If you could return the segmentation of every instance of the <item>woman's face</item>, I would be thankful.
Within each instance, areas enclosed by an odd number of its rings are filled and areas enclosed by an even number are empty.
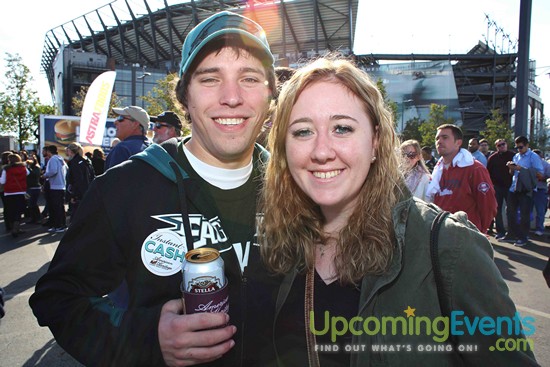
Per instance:
[[[375,141],[373,125],[358,98],[342,85],[334,82],[321,81],[308,86],[300,95],[292,109],[286,135],[286,152],[289,169],[294,180],[306,195],[319,205],[326,218],[346,213],[350,215],[354,208],[361,188],[367,177],[375,151]]]
[[[402,148],[402,155],[408,167],[412,168],[420,160],[420,156],[417,152],[415,148],[412,146],[406,146]]]

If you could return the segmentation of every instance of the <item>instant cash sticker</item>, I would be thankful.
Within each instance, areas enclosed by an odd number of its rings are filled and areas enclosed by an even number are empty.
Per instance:
[[[171,276],[182,270],[182,265],[187,249],[182,237],[179,236],[174,232],[170,230],[157,230],[148,236],[143,243],[141,251],[142,262],[149,271],[158,276]]]

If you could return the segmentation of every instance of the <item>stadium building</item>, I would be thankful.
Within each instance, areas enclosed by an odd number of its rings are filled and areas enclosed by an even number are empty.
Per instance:
[[[107,70],[117,70],[115,91],[125,104],[148,106],[141,96],[148,95],[158,80],[179,69],[181,47],[188,32],[198,23],[218,11],[228,10],[245,15],[262,25],[266,32],[277,66],[297,67],[308,59],[331,52],[352,55],[357,18],[358,0],[276,0],[224,1],[117,0],[48,31],[45,37],[41,66],[47,77],[54,102],[61,114],[72,115],[71,100],[81,87],[90,85],[96,76]],[[399,114],[397,129],[401,130],[411,118],[426,119],[431,103],[447,105],[446,114],[462,126],[467,136],[472,136],[484,129],[486,119],[490,118],[494,109],[498,109],[512,127],[514,122],[514,111],[517,53],[499,53],[482,43],[475,45],[467,54],[452,55],[380,54],[353,55],[357,62],[375,78],[383,80],[390,99],[397,103]],[[529,89],[529,119],[527,129],[530,136],[536,136],[543,128],[543,107],[539,90],[534,83],[534,61]]]

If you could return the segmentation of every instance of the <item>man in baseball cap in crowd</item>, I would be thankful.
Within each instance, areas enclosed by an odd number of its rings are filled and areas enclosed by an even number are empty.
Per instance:
[[[169,139],[161,144],[154,144],[94,180],[73,223],[61,241],[48,271],[38,282],[30,303],[40,324],[50,328],[59,344],[84,365],[102,365],[183,366],[206,363],[210,366],[257,366],[259,357],[271,353],[270,337],[276,281],[263,267],[256,233],[258,213],[256,203],[262,179],[262,165],[268,158],[267,151],[255,143],[277,91],[272,56],[264,30],[256,22],[237,14],[225,11],[210,16],[190,31],[184,42],[176,96],[186,112],[186,122],[190,123],[191,135],[183,139]],[[210,306],[203,311],[228,308],[228,313],[201,312],[182,305],[182,272],[182,263],[186,251],[205,247],[217,249],[223,261],[229,298],[203,303]],[[106,295],[118,288],[123,281],[127,283],[128,301],[125,307],[116,307]],[[118,112],[131,119],[117,124],[142,124],[131,108]]]
[[[156,117],[151,115],[152,129],[154,131],[153,142],[159,144],[171,138],[177,137],[181,137],[182,128],[182,124],[180,119],[177,114],[171,111],[165,111]]]
[[[106,170],[129,159],[131,156],[144,150],[150,143],[146,136],[149,127],[150,119],[148,114],[145,110],[138,106],[129,106],[124,108],[113,108],[113,112],[119,116],[115,119],[116,136],[121,142],[112,149],[107,156],[105,166]]]

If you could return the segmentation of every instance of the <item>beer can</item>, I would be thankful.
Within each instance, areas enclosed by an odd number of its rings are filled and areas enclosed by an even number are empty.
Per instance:
[[[224,271],[224,262],[219,253],[216,249],[203,247],[187,252],[182,267],[182,271],[183,279],[181,288],[183,299],[185,313],[210,312],[228,312],[228,293],[227,282]]]
[[[185,256],[185,261],[183,265],[183,274],[184,290],[190,293],[210,293],[220,289],[225,285],[224,264],[219,252],[215,249],[209,248],[199,248],[187,252]]]

